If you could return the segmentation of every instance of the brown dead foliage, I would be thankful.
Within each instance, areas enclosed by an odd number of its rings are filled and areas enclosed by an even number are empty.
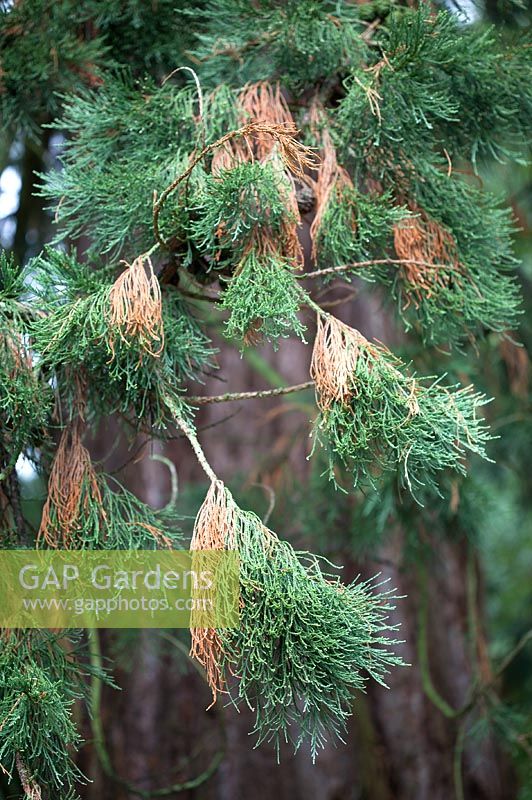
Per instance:
[[[239,163],[257,160],[263,163],[269,161],[277,165],[286,185],[286,201],[287,211],[281,245],[282,254],[301,268],[303,264],[303,251],[298,236],[301,220],[297,202],[295,178],[304,184],[309,182],[308,172],[316,168],[316,155],[312,150],[299,142],[296,137],[298,132],[288,105],[281,91],[279,83],[271,85],[267,80],[244,86],[238,98],[240,118],[244,125],[252,125],[251,133],[228,141],[214,153],[211,170],[216,174]],[[264,237],[272,236],[265,227],[259,234]]]
[[[333,192],[342,193],[347,188],[353,188],[352,180],[346,170],[338,164],[336,150],[330,133],[325,124],[325,115],[318,103],[314,102],[311,106],[309,115],[311,129],[320,142],[320,162],[316,178],[313,183],[315,198],[315,215],[310,230],[312,245],[312,258],[316,263],[318,255],[317,250],[320,231],[328,204]],[[356,233],[356,216],[353,208],[353,217],[352,221],[353,233]]]
[[[126,343],[137,338],[143,350],[155,357],[160,356],[164,345],[161,292],[159,282],[154,272],[152,262],[148,256],[140,255],[130,265],[125,261],[126,269],[115,281],[110,292],[110,325]]]
[[[317,330],[313,350],[310,369],[310,374],[315,383],[318,407],[323,411],[330,409],[333,404],[337,402],[347,405],[353,397],[353,388],[352,377],[355,372],[361,343],[367,343],[362,334],[330,315],[325,316],[317,315]]]
[[[409,290],[409,294],[416,307],[426,297],[430,297],[438,288],[447,286],[453,281],[459,280],[460,267],[455,240],[449,231],[416,206],[411,205],[410,208],[415,215],[394,225],[394,245],[397,256],[406,262],[401,267],[402,277]]]
[[[235,527],[234,508],[229,501],[223,482],[215,481],[211,485],[196,519],[190,547],[192,551],[221,550],[232,548]],[[224,691],[225,683],[220,664],[223,654],[221,639],[219,634],[215,628],[194,627],[194,611],[191,615],[191,643],[190,656],[196,659],[205,669],[208,682],[212,692],[212,704],[216,702],[218,694]],[[193,561],[193,569],[201,568],[201,553]]]
[[[53,461],[48,483],[48,495],[43,509],[42,518],[37,537],[37,543],[44,541],[47,546],[54,548],[62,547],[68,549],[75,547],[75,537],[80,525],[80,518],[87,512],[90,501],[101,507],[101,494],[89,452],[81,442],[82,422],[79,418],[64,429]],[[103,507],[100,514],[105,518]]]

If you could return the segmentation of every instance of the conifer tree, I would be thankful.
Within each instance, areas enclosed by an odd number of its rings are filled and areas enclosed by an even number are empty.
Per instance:
[[[399,601],[379,580],[343,583],[319,555],[300,551],[234,499],[230,475],[217,475],[205,457],[196,420],[204,377],[216,367],[215,327],[241,353],[265,343],[281,350],[287,337],[298,337],[309,347],[309,383],[282,389],[283,393],[313,388],[316,408],[308,427],[320,479],[347,493],[364,493],[368,511],[388,498],[422,515],[492,452],[484,390],[461,380],[460,359],[477,360],[486,341],[510,341],[521,314],[511,213],[475,179],[483,159],[522,159],[532,102],[528,49],[524,41],[504,42],[492,28],[464,24],[447,10],[383,0],[361,4],[325,0],[179,3],[159,0],[155,14],[148,3],[24,0],[3,4],[0,19],[0,108],[5,132],[38,148],[49,135],[61,136],[59,163],[41,171],[37,191],[53,216],[53,237],[41,253],[22,266],[7,251],[0,255],[0,371],[2,546],[78,549],[176,548],[239,550],[241,617],[238,630],[191,628],[191,654],[205,670],[213,695],[253,708],[255,742],[308,744],[313,759],[329,738],[342,737],[356,695],[371,680],[385,684],[390,669],[405,668],[392,612]],[[70,756],[80,740],[71,706],[86,693],[86,680],[111,680],[87,654],[78,633],[4,631],[0,645],[0,766],[18,776],[26,797],[73,798],[83,777]],[[208,480],[190,541],[176,508],[153,510],[92,461],[88,440],[103,420],[112,418],[129,437],[186,437]],[[382,297],[402,334],[397,347],[372,340],[324,307],[321,291],[334,277]],[[25,454],[47,478],[47,493],[40,523],[33,533],[21,514],[15,464]]]

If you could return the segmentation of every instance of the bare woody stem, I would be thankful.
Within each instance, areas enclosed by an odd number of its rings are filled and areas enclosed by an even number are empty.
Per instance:
[[[218,478],[208,461],[193,428],[187,421],[183,419],[173,399],[169,396],[165,396],[165,402],[173,417],[176,425],[181,430],[188,440],[202,468],[211,482],[217,482]]]
[[[253,392],[230,393],[214,396],[199,396],[186,398],[188,402],[197,405],[267,397],[283,395],[303,390],[314,386],[313,380],[300,384],[268,390],[261,390]],[[166,395],[165,402],[172,415],[177,426],[187,438],[202,468],[212,483],[219,480],[216,474],[210,465],[200,444],[193,428],[181,415],[172,398]]]
[[[390,264],[402,265],[411,264],[421,266],[429,267],[433,269],[440,267],[444,267],[449,265],[431,263],[427,262],[408,259],[401,259],[385,258],[365,261],[355,262],[335,267],[331,267],[323,269],[295,275],[298,280],[315,279],[323,276],[346,272],[350,270],[360,269],[374,266]]]
[[[16,758],[16,765],[22,787],[24,792],[24,796],[30,800],[41,800],[42,794],[41,789],[32,776],[28,768],[19,753],[17,751]]]
[[[425,267],[433,269],[448,267],[448,265],[408,259],[402,259],[385,258],[356,262],[335,267],[331,267],[299,274],[293,274],[298,281],[303,281],[307,279],[317,279],[329,275],[339,274],[353,270],[362,269],[370,267],[390,264],[395,265],[412,265]],[[186,297],[200,301],[220,304],[221,301],[219,297],[206,296],[198,292],[193,292],[185,290],[180,290],[181,294]],[[305,301],[308,306],[309,301]]]
[[[232,393],[210,396],[192,396],[187,398],[187,401],[193,405],[200,405],[252,399],[258,399],[289,394],[307,389],[314,385],[314,381],[310,380],[303,383],[274,389]]]
[[[303,301],[306,306],[315,311],[318,316],[324,319],[334,318],[333,316],[324,310],[321,306],[311,299],[309,295],[300,286],[300,291],[302,295]]]

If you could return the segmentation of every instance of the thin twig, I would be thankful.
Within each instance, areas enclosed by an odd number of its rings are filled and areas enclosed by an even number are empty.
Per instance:
[[[490,684],[492,684],[499,678],[509,665],[520,652],[528,642],[532,640],[532,629],[529,629],[520,639],[516,645],[505,657],[495,672],[494,677]]]
[[[425,570],[419,614],[418,647],[418,661],[421,671],[423,689],[428,698],[442,713],[446,717],[450,719],[457,719],[461,718],[474,709],[480,698],[490,693],[499,679],[510,664],[532,638],[532,629],[528,630],[520,639],[515,646],[502,660],[490,680],[483,682],[477,678],[473,681],[468,690],[466,701],[458,708],[453,708],[437,691],[432,681],[428,657],[427,640],[428,592],[426,585],[427,577]]]
[[[175,69],[162,80],[161,87],[179,71],[187,71],[191,73],[195,83],[197,92],[199,113],[199,117],[203,128],[202,135],[202,143],[205,147],[204,118],[204,105],[203,94],[199,78],[195,70],[188,66],[180,66]]]
[[[6,715],[0,724],[0,732],[2,731],[5,724],[7,720],[17,707],[26,693],[22,692],[15,701]]]
[[[125,469],[129,464],[134,463],[140,459],[139,455],[146,446],[153,440],[149,438],[134,449],[133,453],[118,467],[107,473],[113,477]],[[226,414],[223,418],[197,428],[197,432],[202,432],[224,424],[236,416],[240,413],[240,408],[233,412]],[[171,442],[178,441],[186,437],[184,433],[179,433],[174,436],[166,436],[161,441],[165,444]],[[153,437],[153,429],[138,428],[138,433],[142,433],[149,437]],[[131,426],[131,421],[127,419],[124,415],[120,415],[127,424]],[[99,463],[103,463],[101,460]]]
[[[157,197],[154,194],[153,215],[153,226],[156,239],[159,244],[164,247],[166,243],[161,235],[159,227],[159,217],[161,209],[169,195],[177,188],[182,181],[186,179],[209,152],[221,146],[231,139],[244,135],[249,132],[249,124],[238,129],[229,132],[214,142],[206,146],[194,157],[186,170],[182,173]]]
[[[199,442],[195,431],[191,425],[185,420],[182,417],[179,410],[174,401],[170,396],[166,396],[165,399],[166,404],[173,417],[176,426],[182,430],[188,440],[194,451],[199,463],[208,477],[213,483],[218,481],[216,474],[210,465]]]
[[[189,403],[193,405],[205,405],[207,404],[263,398],[288,394],[310,388],[314,385],[314,381],[310,380],[300,384],[265,390],[232,393],[210,396],[192,396],[186,398]]]
[[[269,501],[268,508],[265,514],[262,519],[263,524],[266,526],[275,508],[276,502],[276,497],[275,492],[272,487],[266,484],[262,483],[253,483],[250,485],[262,488],[269,497]]]
[[[350,263],[335,267],[331,267],[295,275],[298,280],[313,279],[328,275],[335,274],[348,271],[352,269],[360,269],[379,265],[394,264],[398,265],[405,264],[411,264],[421,266],[430,267],[433,269],[447,266],[443,264],[437,264],[421,261],[417,261],[409,259],[402,259],[384,258]]]
[[[149,459],[153,461],[158,461],[164,464],[169,470],[171,482],[171,493],[170,498],[166,506],[166,510],[171,510],[174,508],[177,501],[178,493],[178,477],[175,465],[169,458],[161,454],[152,454]]]
[[[454,747],[453,758],[453,776],[455,795],[455,800],[464,800],[464,790],[462,768],[462,761],[465,742],[466,730],[466,720],[462,719],[459,724]]]

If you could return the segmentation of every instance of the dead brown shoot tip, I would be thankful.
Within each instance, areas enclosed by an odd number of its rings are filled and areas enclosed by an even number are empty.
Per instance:
[[[438,287],[445,287],[453,280],[457,280],[460,266],[458,261],[456,244],[451,234],[425,212],[413,206],[412,210],[416,215],[394,225],[394,246],[398,257],[406,262],[400,267],[404,282],[411,293],[416,306],[426,297],[430,297]]]
[[[88,450],[83,446],[81,438],[81,420],[77,419],[69,426],[64,429],[53,461],[48,483],[48,492],[37,537],[38,544],[42,539],[49,547],[75,548],[75,537],[80,525],[81,517],[86,511],[89,498],[100,506],[102,498],[97,479]],[[103,508],[100,513],[105,517]]]
[[[229,497],[223,484],[219,481],[213,481],[197,516],[190,547],[192,551],[200,551],[193,559],[193,563],[196,567],[201,560],[201,551],[220,550],[232,547],[235,533],[235,508]],[[223,652],[220,635],[215,628],[198,627],[194,625],[194,611],[191,615],[191,644],[190,655],[198,661],[205,669],[207,680],[212,692],[212,706],[216,701],[218,693],[223,692],[225,683],[221,667]]]
[[[109,298],[110,304],[110,327],[118,332],[121,339],[127,344],[136,339],[143,350],[152,356],[159,357],[164,347],[164,336],[162,314],[162,300],[159,282],[154,272],[151,260],[148,256],[141,255],[130,264],[125,263],[127,268],[116,280],[111,289]]]
[[[366,342],[362,334],[330,315],[318,315],[316,336],[311,361],[310,374],[315,383],[318,406],[323,411],[330,409],[333,404],[337,402],[347,405],[353,396],[353,376],[355,372],[361,344]]]

